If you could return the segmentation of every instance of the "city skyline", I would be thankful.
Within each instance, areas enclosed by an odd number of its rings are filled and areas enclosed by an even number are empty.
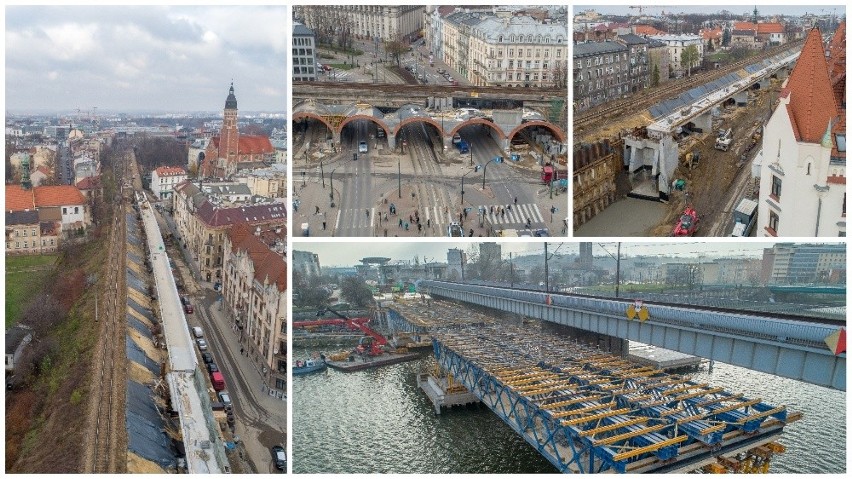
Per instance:
[[[700,13],[716,13],[725,10],[737,15],[746,13],[750,15],[756,7],[759,16],[774,15],[797,16],[808,14],[823,15],[833,13],[839,16],[845,15],[845,4],[831,5],[704,5],[656,6],[652,4],[642,6],[642,12],[654,15],[662,13],[660,12],[693,14]],[[594,10],[601,14],[630,15],[639,15],[638,8],[633,8],[626,5],[575,5],[573,11],[575,15],[589,9]]]
[[[76,110],[89,111],[96,107],[100,111],[218,111],[222,98],[232,81],[242,111],[284,111],[286,107],[285,61],[286,47],[284,31],[286,9],[282,6],[207,6],[84,7],[80,6],[11,6],[6,8],[6,74],[5,109],[14,113]]]
[[[326,242],[308,243],[293,242],[293,250],[313,252],[319,255],[320,263],[323,267],[343,267],[357,264],[363,257],[388,257],[394,260],[412,260],[416,256],[423,262],[425,258],[430,261],[445,262],[447,249],[458,248],[467,252],[472,244],[477,252],[479,242],[398,242],[363,243],[359,242],[339,243]],[[764,248],[769,248],[778,243],[770,242],[744,242],[740,243],[718,242],[659,243],[635,242],[621,244],[621,254],[624,258],[632,256],[671,256],[675,258],[716,257],[746,257],[759,258]],[[496,241],[502,248],[503,255],[507,257],[509,252],[518,255],[543,254],[543,242],[504,242]],[[548,242],[548,254],[578,254],[580,242]],[[618,243],[593,241],[593,256],[617,255]]]

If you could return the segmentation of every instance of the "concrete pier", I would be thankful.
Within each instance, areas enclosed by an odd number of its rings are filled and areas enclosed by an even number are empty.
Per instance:
[[[450,387],[448,377],[437,378],[429,373],[418,373],[417,378],[418,386],[423,390],[432,402],[435,409],[435,414],[440,415],[442,407],[450,407],[478,403],[479,399],[458,383]]]

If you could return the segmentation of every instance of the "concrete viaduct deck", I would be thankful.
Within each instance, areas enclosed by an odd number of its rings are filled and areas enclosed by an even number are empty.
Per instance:
[[[200,473],[219,474],[229,472],[229,464],[224,451],[224,445],[216,431],[216,422],[212,416],[212,411],[204,375],[199,368],[195,352],[195,348],[181,304],[159,227],[150,204],[142,193],[137,193],[137,204],[142,217],[149,256],[156,287],[156,297],[168,351],[169,365],[166,378],[169,388],[172,408],[178,413],[186,457],[187,473]]]
[[[510,312],[608,336],[636,341],[684,353],[818,385],[845,391],[846,383],[845,352],[835,356],[825,343],[825,339],[839,329],[839,325],[771,318],[747,313],[733,314],[695,306],[668,305],[648,307],[649,317],[648,321],[629,320],[626,315],[629,302],[473,285],[428,280],[419,282],[420,291],[436,296]]]

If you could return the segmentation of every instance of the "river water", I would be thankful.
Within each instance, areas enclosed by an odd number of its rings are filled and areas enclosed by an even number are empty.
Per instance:
[[[415,361],[351,373],[344,373],[329,369],[326,373],[293,377],[292,468],[295,473],[556,473],[556,469],[485,406],[475,406],[445,410],[437,417],[431,403],[416,384],[416,374],[433,366],[435,361],[429,356]],[[753,398],[760,397],[772,405],[786,404],[789,410],[803,412],[805,418],[788,426],[780,442],[787,447],[787,452],[773,458],[770,473],[844,473],[846,460],[846,407],[845,392],[831,390],[716,362],[713,372],[702,371],[693,375],[694,380],[718,385]],[[298,348],[293,350],[294,358],[303,358],[316,350]]]

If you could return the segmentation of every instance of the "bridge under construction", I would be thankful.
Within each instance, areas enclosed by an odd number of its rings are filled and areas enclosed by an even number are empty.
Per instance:
[[[434,354],[444,377],[435,383],[462,385],[563,473],[680,473],[699,470],[706,472],[767,472],[773,454],[783,452],[785,447],[776,442],[788,424],[801,418],[801,414],[789,412],[784,405],[776,406],[755,398],[704,383],[697,383],[684,376],[667,374],[652,367],[633,364],[622,358],[542,330],[537,322],[520,325],[494,324],[448,328],[436,333],[433,340]]]

